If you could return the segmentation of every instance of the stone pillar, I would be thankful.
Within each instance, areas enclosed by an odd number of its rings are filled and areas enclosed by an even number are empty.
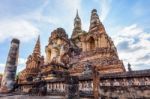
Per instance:
[[[67,77],[66,78],[66,83],[65,90],[66,88],[65,92],[66,91],[65,99],[79,99],[79,80],[77,76],[69,76]]]
[[[0,91],[4,93],[7,93],[12,91],[14,87],[15,81],[16,72],[18,60],[19,46],[20,41],[18,39],[14,39],[11,41],[11,45],[7,59],[7,60],[3,76],[1,84],[1,88]]]
[[[100,80],[98,71],[96,67],[93,67],[93,89],[94,99],[99,99],[100,98],[100,94],[99,87],[100,89],[99,83],[100,85]]]

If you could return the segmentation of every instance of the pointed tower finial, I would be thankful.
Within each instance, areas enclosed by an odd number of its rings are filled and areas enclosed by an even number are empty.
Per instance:
[[[74,20],[74,27],[73,32],[71,37],[77,36],[76,35],[80,32],[81,32],[81,20],[78,13],[78,9],[77,8],[76,16]]]
[[[40,48],[40,35],[39,35],[36,43],[34,49],[33,54],[37,54],[39,57],[41,55]]]
[[[79,17],[78,10],[77,8],[76,17]]]
[[[97,10],[95,9],[94,8],[91,12],[90,26],[89,31],[90,32],[97,30],[102,30],[103,31],[104,30],[105,31],[103,24],[101,22],[97,13]]]

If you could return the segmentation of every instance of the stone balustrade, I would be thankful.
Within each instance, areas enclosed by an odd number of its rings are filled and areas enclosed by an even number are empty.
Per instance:
[[[48,83],[47,86],[47,91],[50,92],[62,92],[60,93],[65,92],[65,84],[61,82],[57,82],[59,83]]]
[[[89,92],[93,91],[93,81],[83,81],[79,82],[79,91],[85,92],[89,91]]]
[[[130,73],[129,72],[123,73],[125,74],[121,73],[107,74],[100,75],[100,79],[99,86],[100,84],[99,91],[101,96],[105,96],[114,97],[114,96],[108,94],[108,93],[112,93],[116,96],[115,97],[121,96],[124,97],[128,96],[133,98],[133,96],[129,94],[133,91],[135,94],[135,96],[140,97],[142,96],[142,94],[147,94],[144,96],[148,97],[150,93],[149,89],[150,87],[150,80],[149,71],[143,71],[137,72],[139,71],[134,71]],[[65,81],[65,79],[52,79],[46,82],[47,91],[47,94],[50,95],[64,96],[66,95],[66,91],[67,85],[69,87]],[[93,94],[93,80],[91,76],[80,76],[78,80],[79,80],[79,84],[77,85],[76,83],[76,87],[80,88],[79,89],[79,93],[81,97],[87,96],[91,97]],[[20,90],[24,92],[28,92],[32,88],[34,84],[32,84],[33,82],[30,83],[25,85],[21,85]],[[141,93],[139,96],[138,93],[138,92]],[[122,94],[125,93],[126,95],[126,96]],[[121,99],[123,99],[122,97]],[[137,90],[139,91],[136,91]],[[144,91],[141,91],[142,90]]]

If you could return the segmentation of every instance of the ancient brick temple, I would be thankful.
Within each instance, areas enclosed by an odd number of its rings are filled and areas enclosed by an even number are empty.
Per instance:
[[[78,13],[78,11],[74,20],[74,26],[71,38],[68,38],[68,36],[63,28],[58,28],[51,32],[51,36],[49,38],[48,43],[45,48],[46,57],[43,57],[40,52],[40,36],[35,45],[33,52],[27,59],[26,64],[26,68],[20,72],[16,83],[19,84],[15,91],[23,92],[34,95],[36,94],[40,95],[59,96],[63,98],[70,99],[77,99],[87,97],[85,98],[90,98],[99,99],[100,96],[103,99],[114,99],[141,98],[145,98],[150,97],[150,70],[132,71],[129,63],[129,71],[126,71],[124,67],[123,61],[119,59],[118,55],[117,50],[112,40],[108,35],[104,27],[104,26],[100,20],[98,15],[96,9],[92,9],[91,15],[89,31],[82,30],[82,23]]]
[[[108,73],[125,72],[125,69],[122,60],[119,59],[118,55],[117,50],[112,40],[108,35],[106,32],[104,27],[100,20],[96,10],[94,8],[91,13],[91,17],[89,31],[87,32],[83,30],[82,29],[81,25],[81,20],[77,12],[76,16],[74,20],[74,27],[73,32],[71,38],[68,38],[68,36],[63,28],[58,28],[52,32],[50,37],[49,38],[48,44],[45,48],[46,56],[44,60],[44,57],[40,55],[40,39],[39,37],[37,41],[33,52],[31,56],[30,54],[26,63],[26,69],[25,69],[20,73],[19,80],[22,81],[26,81],[26,78],[31,77],[29,76],[35,77],[40,72],[46,75],[46,79],[51,79],[52,75],[49,75],[48,72],[53,69],[62,70],[61,66],[68,68],[70,74],[73,75],[80,75],[84,74],[85,69],[89,69],[84,66],[89,62],[92,66],[96,66],[97,70],[101,73]],[[58,66],[53,66],[53,64],[58,64]]]

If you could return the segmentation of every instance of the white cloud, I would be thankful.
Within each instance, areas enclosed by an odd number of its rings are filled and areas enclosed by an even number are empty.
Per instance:
[[[63,0],[52,1],[48,0],[44,0],[42,5],[37,8],[38,9],[32,10],[30,11],[20,15],[14,16],[10,19],[0,19],[0,43],[3,42],[8,39],[13,37],[18,38],[22,41],[20,42],[28,42],[36,37],[39,33],[39,31],[43,32],[42,31],[44,30],[40,30],[37,28],[38,27],[42,29],[43,28],[43,24],[47,23],[59,26],[68,27],[66,28],[71,29],[66,31],[72,32],[73,20],[75,16],[76,10],[78,8],[81,14],[80,6],[81,0]],[[22,70],[25,66],[25,62],[26,60],[22,58],[20,58],[18,62],[18,71]],[[2,66],[4,70],[4,65],[0,65],[1,66]],[[67,22],[69,24],[66,24],[66,20]],[[64,16],[59,16],[62,15]],[[44,35],[43,33],[42,35]],[[64,26],[65,25],[67,26]],[[42,41],[41,42],[42,44]]]
[[[46,23],[57,24],[59,23],[59,19],[55,17],[52,16],[54,15],[50,15],[52,14],[48,12],[53,12],[53,9],[50,9],[46,12],[50,14],[46,15],[43,14],[43,13],[45,10],[46,9],[50,6],[50,3],[53,3],[48,0],[44,0],[43,3],[44,4],[40,4],[42,5],[37,9],[31,12],[26,13],[22,15],[16,17],[21,17],[21,18],[33,21],[41,22],[37,24],[39,24],[39,26],[42,22]]]
[[[5,64],[4,63],[0,63],[0,73],[3,73],[4,71]]]
[[[111,0],[96,0],[99,1],[100,5],[100,10],[101,14],[100,12],[100,18],[102,22],[105,20],[108,15],[111,8]]]
[[[5,65],[6,64],[0,63],[0,67],[4,67]]]
[[[58,11],[64,12],[65,13],[64,16],[58,16],[58,19],[61,19],[58,21],[60,21],[59,25],[67,28],[67,30],[65,31],[67,31],[69,35],[71,35],[73,27],[73,21],[75,17],[76,11],[78,9],[80,14],[81,12],[82,14],[81,4],[81,0],[66,0],[60,1],[62,0],[58,1],[60,0],[57,1],[57,5],[58,9],[60,7],[62,8]],[[65,25],[63,24],[67,22],[69,24],[65,24]]]
[[[73,1],[69,0],[63,0],[63,2],[59,5],[61,5],[65,8],[72,11],[78,9],[80,9],[80,6],[81,0],[71,0]],[[57,2],[60,3],[60,1]]]
[[[17,38],[24,42],[24,41],[26,42],[36,37],[37,37],[37,36],[39,32],[40,31],[29,22],[29,21],[21,19],[14,19],[10,20],[1,20],[0,25],[0,42],[2,42],[9,38]]]
[[[56,23],[60,25],[61,23],[62,25],[62,21],[65,22],[63,21],[67,22],[65,21],[70,22],[66,20],[72,19],[73,20],[75,16],[74,16],[76,13],[77,8],[81,13],[81,0],[64,0],[50,1],[46,0],[48,1],[42,5],[44,6],[42,6],[34,12],[39,15],[35,17],[39,17],[40,20],[44,20],[50,23],[56,24]],[[48,15],[43,15],[43,12],[46,10],[44,9],[48,9],[46,13]],[[50,5],[54,5],[53,7],[49,7]],[[55,16],[56,15],[58,16]]]
[[[35,10],[30,10],[33,12],[28,12],[22,15],[16,16],[14,21],[12,20],[2,21],[0,25],[1,25],[0,28],[2,27],[2,30],[0,30],[0,42],[1,42],[7,39],[7,38],[14,37],[20,38],[24,41],[32,40],[31,39],[35,36],[33,35],[37,35],[38,30],[39,31],[31,22],[36,21],[40,22],[38,24],[39,28],[42,22],[49,23],[54,25],[63,27],[63,28],[67,27],[67,31],[70,35],[71,34],[73,26],[73,20],[75,16],[76,10],[77,8],[81,14],[82,13],[81,4],[82,0],[60,0],[54,1],[44,0],[42,4]],[[109,13],[111,0],[96,0],[100,5],[100,9],[99,11],[101,12],[100,16],[102,21],[107,17],[108,13]],[[62,16],[58,15],[56,16],[55,17],[56,13],[63,13],[64,15]],[[65,24],[66,20],[68,24]],[[88,27],[89,26],[84,27],[87,29]],[[30,20],[30,23],[29,21],[26,20]],[[3,28],[2,26],[4,26],[4,28]],[[20,20],[15,20],[18,19]],[[10,27],[12,28],[7,28]],[[5,36],[3,35],[6,34]],[[45,12],[46,10],[46,14]],[[19,32],[21,33],[18,33]]]
[[[124,28],[120,31],[118,32],[123,34],[120,35],[124,36],[129,37],[134,37],[134,36],[142,33],[144,31],[142,29],[137,26],[137,24],[134,24],[132,25]]]
[[[67,32],[70,33],[72,32],[73,24],[73,20],[75,16],[77,8],[81,14],[82,13],[81,6],[81,0],[59,0],[53,1],[45,0],[47,1],[43,2],[39,8],[32,12],[27,12],[29,13],[20,16],[18,17],[22,17],[22,18],[38,22],[39,26],[41,25],[42,26],[41,22],[42,23],[46,23],[53,24],[54,27],[61,27],[66,28],[67,26]],[[68,24],[65,23],[67,22]]]
[[[18,60],[18,64],[21,65],[25,65],[26,61],[27,60],[23,58],[19,58]]]
[[[150,59],[146,59],[149,58],[150,58],[150,46],[147,45],[150,45],[150,41],[147,39],[150,37],[150,33],[145,32],[143,28],[140,27],[136,24],[132,24],[134,25],[127,26],[118,31],[118,34],[114,37],[113,38],[115,42],[115,45],[117,45],[120,58],[124,61],[124,62],[127,67],[127,63],[130,62],[132,65],[134,70],[135,69],[143,69],[150,68],[149,63],[150,65]]]
[[[99,7],[101,7],[97,9],[100,11],[100,15],[98,16],[100,16],[100,20],[103,22],[107,17],[111,8],[111,4],[112,0],[94,0],[98,5],[99,3]]]

